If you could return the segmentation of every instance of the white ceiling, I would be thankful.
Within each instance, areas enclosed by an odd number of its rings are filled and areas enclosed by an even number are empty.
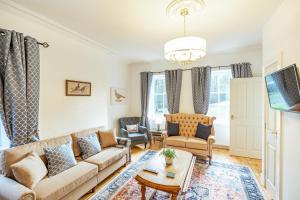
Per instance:
[[[166,41],[182,35],[183,29],[183,20],[180,18],[171,18],[166,15],[165,7],[171,0],[46,0],[12,0],[24,7],[59,23],[64,26],[92,39],[115,51],[120,56],[131,62],[150,61],[152,60],[163,59],[163,46]],[[187,34],[207,38],[208,54],[220,53],[249,47],[261,44],[263,25],[283,0],[206,0],[206,7],[201,15],[192,16],[187,19]]]

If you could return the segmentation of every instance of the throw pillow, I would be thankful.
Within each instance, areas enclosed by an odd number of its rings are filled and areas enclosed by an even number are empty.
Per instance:
[[[31,153],[26,157],[24,158],[20,161],[10,166],[15,178],[18,182],[31,189],[35,187],[40,180],[41,180],[47,175],[48,171],[44,163],[39,156],[35,153]]]
[[[195,137],[200,138],[206,140],[207,140],[210,134],[211,134],[211,130],[212,126],[210,125],[206,125],[199,123],[197,127],[196,133]]]
[[[89,135],[84,137],[78,138],[78,143],[82,153],[82,158],[85,159],[86,159],[100,152],[101,151],[101,147],[99,143],[99,141],[97,137],[96,133]]]
[[[114,133],[113,131],[99,131],[99,134],[101,142],[103,148],[114,146],[118,144]]]
[[[54,176],[76,165],[77,163],[75,159],[74,154],[72,149],[72,145],[71,141],[67,143],[56,147],[45,147],[44,150],[48,163],[48,175],[49,177]]]
[[[133,124],[135,125],[126,125],[126,128],[128,132],[138,132],[138,129],[139,125],[137,124]]]
[[[167,132],[168,136],[179,136],[179,123],[175,123],[167,122]]]

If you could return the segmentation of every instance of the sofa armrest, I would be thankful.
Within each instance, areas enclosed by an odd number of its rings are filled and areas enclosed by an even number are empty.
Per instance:
[[[214,135],[210,135],[208,138],[208,142],[211,146],[214,142],[215,144],[215,136]]]
[[[128,135],[129,133],[126,129],[122,128],[120,130],[120,135],[125,138],[128,138]]]
[[[118,145],[122,145],[126,147],[128,150],[127,162],[131,162],[131,140],[127,138],[121,137],[117,137],[117,141]]]
[[[0,176],[0,186],[1,184],[0,191],[0,199],[3,200],[34,200],[36,199],[36,195],[34,191],[11,179],[4,176]]]

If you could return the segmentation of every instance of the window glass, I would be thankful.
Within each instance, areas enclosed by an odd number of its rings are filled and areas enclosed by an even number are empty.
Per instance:
[[[154,74],[153,77],[150,94],[149,109],[148,117],[151,129],[157,129],[157,125],[160,124],[160,128],[164,128],[164,114],[168,113],[167,103],[167,99],[165,83],[165,76],[161,74]]]

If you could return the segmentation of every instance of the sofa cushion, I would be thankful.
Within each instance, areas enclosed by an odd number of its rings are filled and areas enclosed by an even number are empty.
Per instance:
[[[167,137],[166,140],[166,145],[172,146],[185,147],[186,147],[186,144],[185,144],[187,140],[188,139],[184,136],[173,136],[171,137]]]
[[[206,125],[199,123],[197,127],[196,133],[195,137],[200,138],[206,140],[207,140],[209,136],[211,133],[212,126],[210,125]]]
[[[98,153],[101,151],[101,147],[96,133],[80,138],[78,138],[78,143],[82,152],[82,158],[85,159]]]
[[[190,137],[186,142],[186,148],[189,148],[201,150],[207,150],[208,147],[207,142],[207,141],[200,138],[192,137]]]
[[[143,133],[130,133],[129,132],[128,137],[131,141],[146,141],[147,139],[145,134]]]
[[[76,157],[81,155],[81,151],[78,143],[78,138],[87,136],[92,134],[97,133],[103,128],[101,127],[98,127],[94,128],[88,129],[73,133],[71,135],[73,142],[73,148],[74,154]]]
[[[167,132],[168,136],[179,136],[179,125],[180,127],[179,123],[175,123],[167,122]]]
[[[48,172],[46,167],[44,163],[36,153],[32,153],[27,156],[27,157],[16,163],[12,165],[11,164],[11,168],[15,177],[18,182],[31,189],[36,186],[36,184],[46,176]]]
[[[48,166],[48,176],[54,176],[76,165],[77,163],[72,149],[72,145],[71,141],[67,143],[56,147],[45,147],[44,149],[45,153],[48,163],[47,168]]]
[[[99,135],[102,147],[104,148],[114,146],[118,144],[114,133],[111,129],[110,131],[99,131]]]
[[[36,192],[37,200],[48,200],[61,199],[66,195],[82,185],[83,184],[98,174],[98,171],[97,166],[86,162],[79,162],[77,165],[65,171],[64,171],[57,175],[52,177],[48,177],[40,181],[37,185],[33,190]]]
[[[98,165],[98,170],[100,171],[106,168],[120,159],[127,154],[127,148],[123,148],[111,147],[103,150],[99,153],[86,159],[85,162],[87,162]]]

